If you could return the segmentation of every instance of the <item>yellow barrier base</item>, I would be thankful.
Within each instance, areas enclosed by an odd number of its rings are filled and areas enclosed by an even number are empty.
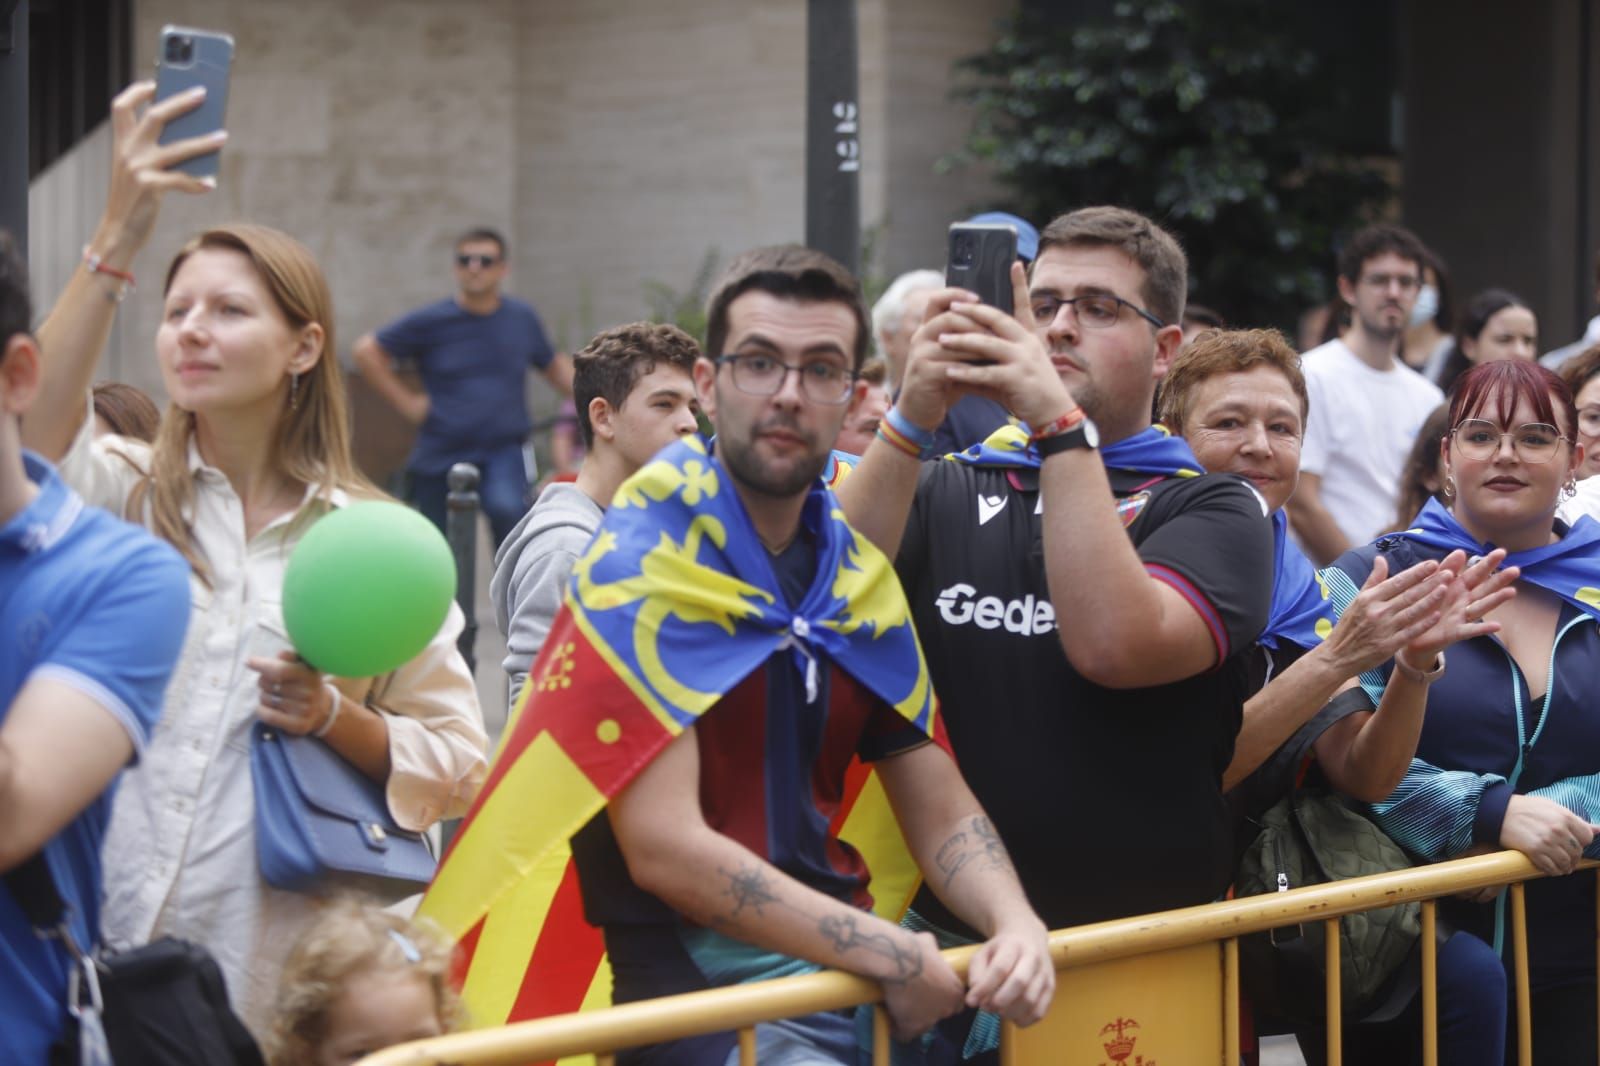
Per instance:
[[[1042,1021],[1024,1030],[1007,1024],[1002,1039],[1002,1066],[1059,1066],[1221,1066],[1224,1062],[1224,973],[1222,944],[1213,942],[1060,971],[1052,1009]]]

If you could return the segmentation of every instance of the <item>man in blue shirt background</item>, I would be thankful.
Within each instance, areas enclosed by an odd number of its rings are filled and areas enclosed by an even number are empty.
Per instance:
[[[78,946],[87,951],[98,941],[101,886],[100,846],[107,826],[118,771],[138,758],[156,723],[170,676],[181,650],[189,615],[189,567],[175,550],[142,529],[84,504],[47,463],[21,448],[19,423],[40,389],[40,353],[28,331],[31,317],[24,270],[9,236],[0,232],[0,445],[0,873],[7,873],[42,852]],[[64,1032],[71,961],[63,943],[36,935],[8,885],[0,881],[0,1042],[8,1062],[47,1062],[48,1049]]]
[[[480,497],[498,546],[527,510],[527,476],[522,448],[531,428],[526,402],[525,377],[529,367],[540,370],[550,384],[565,394],[571,393],[572,367],[570,356],[553,351],[533,306],[501,292],[507,269],[505,240],[495,231],[479,228],[462,235],[455,247],[456,294],[418,309],[357,340],[351,353],[363,376],[386,401],[421,430],[407,463],[411,501],[443,530],[446,511],[446,475],[454,462],[471,462],[480,469]],[[416,363],[425,391],[419,394],[400,380],[393,369],[397,359]]]

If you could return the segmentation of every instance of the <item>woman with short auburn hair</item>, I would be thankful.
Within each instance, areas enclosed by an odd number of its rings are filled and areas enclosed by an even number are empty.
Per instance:
[[[1414,754],[1426,704],[1426,687],[1404,676],[1369,692],[1356,677],[1398,655],[1430,660],[1456,641],[1494,630],[1474,614],[1510,595],[1509,577],[1492,575],[1492,561],[1468,568],[1464,551],[1402,567],[1375,566],[1337,616],[1321,578],[1287,533],[1283,506],[1295,490],[1308,401],[1298,357],[1276,330],[1208,332],[1177,357],[1166,375],[1162,397],[1163,420],[1183,436],[1207,471],[1237,474],[1255,486],[1273,515],[1276,555],[1271,616],[1254,652],[1256,665],[1233,760],[1223,777],[1231,805],[1240,815],[1240,837],[1253,838],[1253,822],[1290,792],[1310,759],[1313,777],[1358,800],[1382,801],[1402,779]],[[1440,947],[1440,1061],[1499,1064],[1505,1026],[1504,978],[1492,951],[1475,936],[1456,934]],[[1362,1027],[1346,1035],[1354,1057],[1369,1063],[1404,1062],[1420,1043],[1420,1004],[1415,996],[1397,1022],[1383,1028]],[[1321,1041],[1321,1034],[1306,1032],[1307,1045]]]

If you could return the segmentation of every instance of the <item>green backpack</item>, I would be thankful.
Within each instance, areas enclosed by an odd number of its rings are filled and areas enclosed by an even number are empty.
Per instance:
[[[1256,895],[1412,867],[1406,853],[1369,819],[1351,807],[1341,796],[1326,789],[1301,789],[1273,806],[1260,818],[1261,832],[1245,852],[1236,881],[1236,897]],[[1322,1021],[1325,1011],[1325,926],[1320,919],[1246,936],[1240,939],[1241,969],[1245,987],[1259,1012],[1301,1024]],[[1347,1019],[1365,1018],[1420,937],[1420,904],[1412,902],[1343,917],[1340,921],[1341,1005]]]

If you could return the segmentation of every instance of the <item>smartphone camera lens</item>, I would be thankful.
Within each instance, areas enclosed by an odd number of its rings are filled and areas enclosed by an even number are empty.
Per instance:
[[[194,58],[194,38],[184,35],[168,37],[166,44],[165,62],[169,65],[188,65],[192,63]]]
[[[953,237],[951,249],[951,266],[966,267],[971,266],[974,260],[975,244],[973,237],[969,234],[959,233]]]

